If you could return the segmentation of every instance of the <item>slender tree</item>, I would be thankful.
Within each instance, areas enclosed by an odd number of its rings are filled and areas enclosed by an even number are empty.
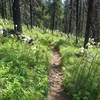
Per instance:
[[[73,7],[72,3],[73,5],[73,0],[70,0],[70,4],[69,8],[70,12],[69,21],[69,29],[68,34],[70,34],[72,29],[72,5]]]
[[[87,19],[86,28],[85,37],[84,44],[84,48],[87,48],[87,44],[89,39],[90,34],[90,30],[91,26],[92,16],[93,6],[94,0],[88,0],[88,6]]]
[[[67,33],[68,31],[68,0],[65,0],[64,11],[64,32]]]
[[[22,27],[21,22],[21,18],[20,5],[20,0],[14,0],[13,5],[13,17],[14,25],[14,29],[16,33],[22,33]]]
[[[9,0],[9,4],[10,12],[10,17],[14,16],[13,15],[13,11],[12,8],[13,4],[13,0]]]
[[[51,0],[50,5],[50,10],[49,8],[51,19],[51,27],[52,33],[54,29],[58,29],[58,28],[60,24],[59,23],[61,19],[59,18],[61,18],[62,10],[62,4],[61,0]]]
[[[78,43],[78,39],[79,31],[79,0],[76,0],[76,45]]]
[[[7,19],[7,9],[6,11],[7,5],[6,6],[7,1],[5,0],[1,0],[1,5],[2,13],[2,17],[3,19]]]
[[[30,21],[31,29],[33,26],[33,13],[32,4],[32,0],[30,0]]]

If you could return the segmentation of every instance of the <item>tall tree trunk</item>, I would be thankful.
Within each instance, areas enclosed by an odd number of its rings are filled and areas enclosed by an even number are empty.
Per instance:
[[[30,20],[31,30],[33,26],[33,13],[32,4],[32,0],[30,0]]]
[[[69,23],[69,29],[68,34],[72,33],[71,32],[72,26],[72,8],[73,4],[72,6],[73,0],[70,0],[70,5],[69,10],[70,10]]]
[[[78,39],[79,31],[79,0],[76,0],[76,45],[78,43]]]
[[[14,0],[13,5],[13,17],[14,25],[14,29],[16,33],[20,33],[21,35],[22,31],[21,18],[20,5],[20,0]]]
[[[27,4],[28,4],[28,1],[26,1],[26,3],[24,5],[24,9],[28,9],[26,10],[24,10],[24,15],[23,13],[24,18],[22,19],[24,19],[24,23],[27,27],[29,30],[29,19],[30,19],[28,15],[29,11]]]
[[[92,16],[93,6],[94,0],[88,0],[88,8],[87,19],[86,28],[85,37],[84,44],[84,48],[87,48],[87,44],[89,39],[90,34],[90,30],[91,26]]]
[[[96,43],[99,42],[100,42],[100,0],[96,0],[95,3],[95,33],[96,31],[94,39]]]
[[[12,18],[13,14],[13,9],[12,11],[13,4],[13,0],[9,0],[9,4],[10,10],[10,15]]]
[[[83,21],[82,16],[83,18],[82,13],[82,6],[83,8],[82,2],[84,1],[79,0],[79,16],[78,14],[79,20],[78,26],[79,28],[79,32],[78,30],[79,34],[77,35],[81,36],[80,32],[81,34],[82,32],[82,19]],[[83,14],[84,14],[84,13],[83,12]]]
[[[52,34],[55,28],[55,21],[56,17],[55,19],[56,13],[56,8],[55,10],[56,2],[55,0],[53,3],[53,9],[51,19],[51,24]]]
[[[68,0],[65,1],[64,14],[64,32],[67,33],[68,31]]]
[[[52,16],[52,34],[55,28],[55,10]]]
[[[3,19],[7,19],[7,13],[6,6],[7,8],[6,1],[7,0],[1,0],[2,8],[1,6],[2,12],[2,17]]]

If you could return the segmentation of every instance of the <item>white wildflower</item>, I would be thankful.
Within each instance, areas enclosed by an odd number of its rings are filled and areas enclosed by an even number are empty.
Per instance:
[[[87,46],[90,46],[92,44],[88,43]]]
[[[98,46],[100,46],[100,42],[98,42]]]
[[[17,27],[17,25],[14,26]]]
[[[11,34],[11,37],[14,38],[14,36],[15,35]]]
[[[29,41],[26,39],[28,38],[26,38],[21,39],[25,42]]]
[[[89,40],[91,44],[95,44],[94,38],[93,38]]]
[[[91,45],[87,46],[90,48],[93,48],[93,46]]]
[[[82,46],[81,51],[81,53],[84,53],[84,49],[85,50]]]
[[[81,53],[83,53],[87,51],[88,50],[82,47],[81,49]]]
[[[94,38],[92,38],[91,41],[94,41]]]

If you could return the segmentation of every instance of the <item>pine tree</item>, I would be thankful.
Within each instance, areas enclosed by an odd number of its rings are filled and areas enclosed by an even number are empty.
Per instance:
[[[2,13],[2,17],[3,19],[7,19],[7,8],[6,10],[7,6],[7,1],[5,0],[1,0],[1,5]]]
[[[68,6],[68,0],[64,0],[66,1],[63,3],[65,3],[64,8],[64,32],[67,33],[68,31],[68,11],[69,13]]]
[[[76,0],[76,45],[78,42],[79,30],[79,0]]]
[[[20,0],[14,0],[13,5],[13,17],[14,25],[14,29],[16,33],[22,33],[22,27],[21,22],[21,18],[20,5]]]
[[[87,44],[89,40],[90,32],[90,30],[92,23],[91,24],[92,19],[93,7],[94,0],[88,0],[88,8],[87,19],[86,28],[85,37],[84,44],[84,48],[87,48]]]
[[[51,19],[51,28],[53,33],[53,30],[58,29],[58,28],[60,25],[60,23],[59,23],[61,19],[62,9],[62,1],[60,0],[51,0],[50,3],[50,10],[49,8]]]

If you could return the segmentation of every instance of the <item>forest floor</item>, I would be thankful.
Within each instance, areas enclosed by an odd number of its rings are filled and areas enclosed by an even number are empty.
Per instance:
[[[23,33],[29,37],[33,38],[34,40],[32,45],[30,45],[26,42],[17,39],[15,35],[9,35],[11,34],[9,30],[13,30],[13,23],[6,20],[4,20],[0,19],[0,21],[2,28],[4,27],[7,32],[8,36],[4,37],[2,36],[2,32],[0,32],[0,100],[12,100],[24,100],[22,99],[29,100],[41,100],[74,100],[81,100],[79,99],[88,100],[100,100],[100,81],[99,83],[100,75],[100,44],[96,45],[94,45],[94,40],[90,39],[88,48],[86,51],[83,47],[84,42],[84,38],[79,38],[79,44],[75,45],[75,41],[76,39],[74,35],[70,35],[68,39],[67,34],[62,34],[55,30],[53,35],[50,30],[45,31],[37,27],[33,27],[35,28],[29,31],[25,25],[23,25]],[[59,49],[54,49],[57,48]],[[49,71],[49,76],[48,74]]]
[[[60,51],[54,48],[56,47],[53,46],[51,47],[53,52],[50,63],[51,64],[51,68],[49,76],[50,90],[48,93],[47,100],[68,100],[65,92],[63,88],[63,77],[61,63],[61,56],[59,52]]]

